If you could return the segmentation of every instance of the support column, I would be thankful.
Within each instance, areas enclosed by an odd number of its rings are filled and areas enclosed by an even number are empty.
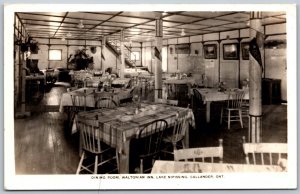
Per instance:
[[[155,33],[155,37],[154,52],[153,50],[155,57],[155,102],[157,98],[162,98],[162,46],[163,28],[163,22],[161,18],[157,19],[156,18]]]
[[[262,68],[263,64],[262,63],[260,51],[264,41],[260,41],[263,36],[263,28],[261,23],[262,17],[262,12],[250,12],[250,34],[251,40],[250,44],[249,67],[249,101],[250,105],[249,112],[249,122],[248,141],[254,143],[261,142],[262,126],[262,95],[261,97],[262,90],[261,86],[262,78]]]
[[[101,56],[100,65],[100,69],[103,73],[104,75],[105,68],[104,67],[103,60],[105,60],[105,56],[104,58],[105,53],[104,50],[106,46],[106,37],[102,37],[101,44]]]
[[[119,74],[120,78],[124,78],[125,64],[125,56],[124,41],[125,41],[124,30],[122,29],[120,33],[121,35],[120,39],[120,43],[121,59],[121,63],[119,69],[120,74],[119,72]]]
[[[25,117],[30,116],[30,112],[26,112],[26,60],[28,56],[28,52],[26,51],[24,54],[23,52],[20,59],[22,62],[22,66],[21,83],[21,111],[16,113],[15,117],[17,118],[21,118]],[[23,56],[26,54],[26,57]]]

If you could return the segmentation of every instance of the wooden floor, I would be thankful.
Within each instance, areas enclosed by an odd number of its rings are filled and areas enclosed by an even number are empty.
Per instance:
[[[65,130],[64,123],[66,116],[58,111],[61,93],[66,91],[66,84],[59,84],[47,90],[43,98],[40,102],[31,102],[27,109],[32,110],[32,116],[21,119],[15,119],[15,160],[16,174],[75,174],[79,160],[78,149],[78,136],[75,135],[71,136]],[[190,131],[190,147],[218,146],[218,139],[223,137],[224,145],[224,162],[229,163],[244,163],[244,158],[242,148],[242,136],[247,136],[248,128],[247,119],[244,124],[245,128],[241,129],[238,123],[233,125],[230,131],[226,130],[226,125],[220,126],[219,121],[220,110],[218,104],[212,104],[212,112],[210,125],[205,123],[205,112],[201,109],[194,112],[196,121],[196,128]],[[287,142],[287,105],[263,105],[263,125],[262,138],[263,142]]]

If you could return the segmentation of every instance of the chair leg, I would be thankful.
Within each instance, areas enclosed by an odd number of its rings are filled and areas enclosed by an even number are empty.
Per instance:
[[[228,131],[230,129],[230,125],[231,119],[230,120],[231,116],[231,111],[229,109],[228,114]]]
[[[120,172],[119,167],[119,157],[117,149],[116,150],[116,158],[117,166],[118,174]]]
[[[81,170],[81,167],[85,156],[85,152],[83,151],[81,156],[79,164],[77,169],[76,174],[79,174]]]
[[[184,150],[186,147],[184,141],[185,140],[181,140],[182,146]]]
[[[175,142],[171,143],[173,144],[173,153],[175,149],[176,151],[177,149],[177,143]]]
[[[142,175],[144,171],[143,168],[143,159],[140,159],[140,172]]]
[[[223,109],[222,107],[221,111],[220,124],[222,124],[223,114]]]
[[[97,174],[98,166],[98,155],[96,155],[95,158],[94,170],[94,174]]]
[[[239,110],[239,117],[241,125],[242,129],[243,127],[242,115],[242,111],[240,110]]]

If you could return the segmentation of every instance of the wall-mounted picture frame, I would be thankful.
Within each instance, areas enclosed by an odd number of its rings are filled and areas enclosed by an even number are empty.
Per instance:
[[[238,60],[239,58],[239,47],[238,43],[232,43],[228,44],[223,44],[223,59],[226,60]]]
[[[249,42],[243,42],[242,44],[241,42],[241,46],[242,58],[244,60],[249,60]]]
[[[204,56],[205,59],[217,59],[217,45],[215,44],[207,44],[203,46]]]

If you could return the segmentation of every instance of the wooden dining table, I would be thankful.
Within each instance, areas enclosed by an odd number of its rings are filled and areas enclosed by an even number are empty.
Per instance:
[[[195,88],[201,95],[202,100],[205,105],[206,103],[206,122],[209,123],[210,123],[211,107],[211,103],[217,101],[224,101],[229,99],[228,91],[218,91],[218,88]],[[245,100],[249,100],[249,91],[246,91],[245,94],[244,98]]]
[[[61,98],[59,111],[62,112],[64,111],[64,107],[77,106],[81,106],[85,104],[86,107],[93,107],[95,106],[95,102],[94,93],[97,92],[101,92],[94,88],[86,87],[82,88],[80,88],[75,90],[64,93],[63,93]],[[122,100],[124,100],[132,97],[132,94],[130,93],[131,89],[130,89],[117,88],[113,89],[114,96],[113,94],[113,100],[117,103],[118,103]],[[82,96],[83,97],[79,98],[80,102],[75,102],[75,106],[72,101],[71,95],[77,95],[77,94]],[[84,98],[81,94],[85,93],[85,100]]]
[[[119,156],[119,161],[120,167],[119,172],[125,174],[129,174],[130,148],[130,144],[131,140],[136,138],[139,131],[142,127],[151,122],[158,119],[162,119],[166,120],[169,126],[174,125],[176,116],[179,113],[187,116],[187,120],[186,125],[187,128],[185,136],[185,144],[187,148],[189,144],[189,126],[195,127],[194,116],[192,110],[188,108],[177,107],[163,104],[147,103],[141,103],[138,109],[136,104],[131,104],[123,107],[119,107],[112,109],[100,109],[78,113],[78,117],[83,117],[89,119],[94,119],[98,118],[99,124],[99,130],[101,134],[102,141],[112,147],[117,149]],[[76,118],[75,121],[76,124]]]
[[[285,170],[279,166],[277,165],[256,165],[244,164],[222,163],[213,163],[201,162],[179,161],[170,161],[156,160],[152,169],[151,174],[177,173],[223,173],[246,172],[284,172]]]

